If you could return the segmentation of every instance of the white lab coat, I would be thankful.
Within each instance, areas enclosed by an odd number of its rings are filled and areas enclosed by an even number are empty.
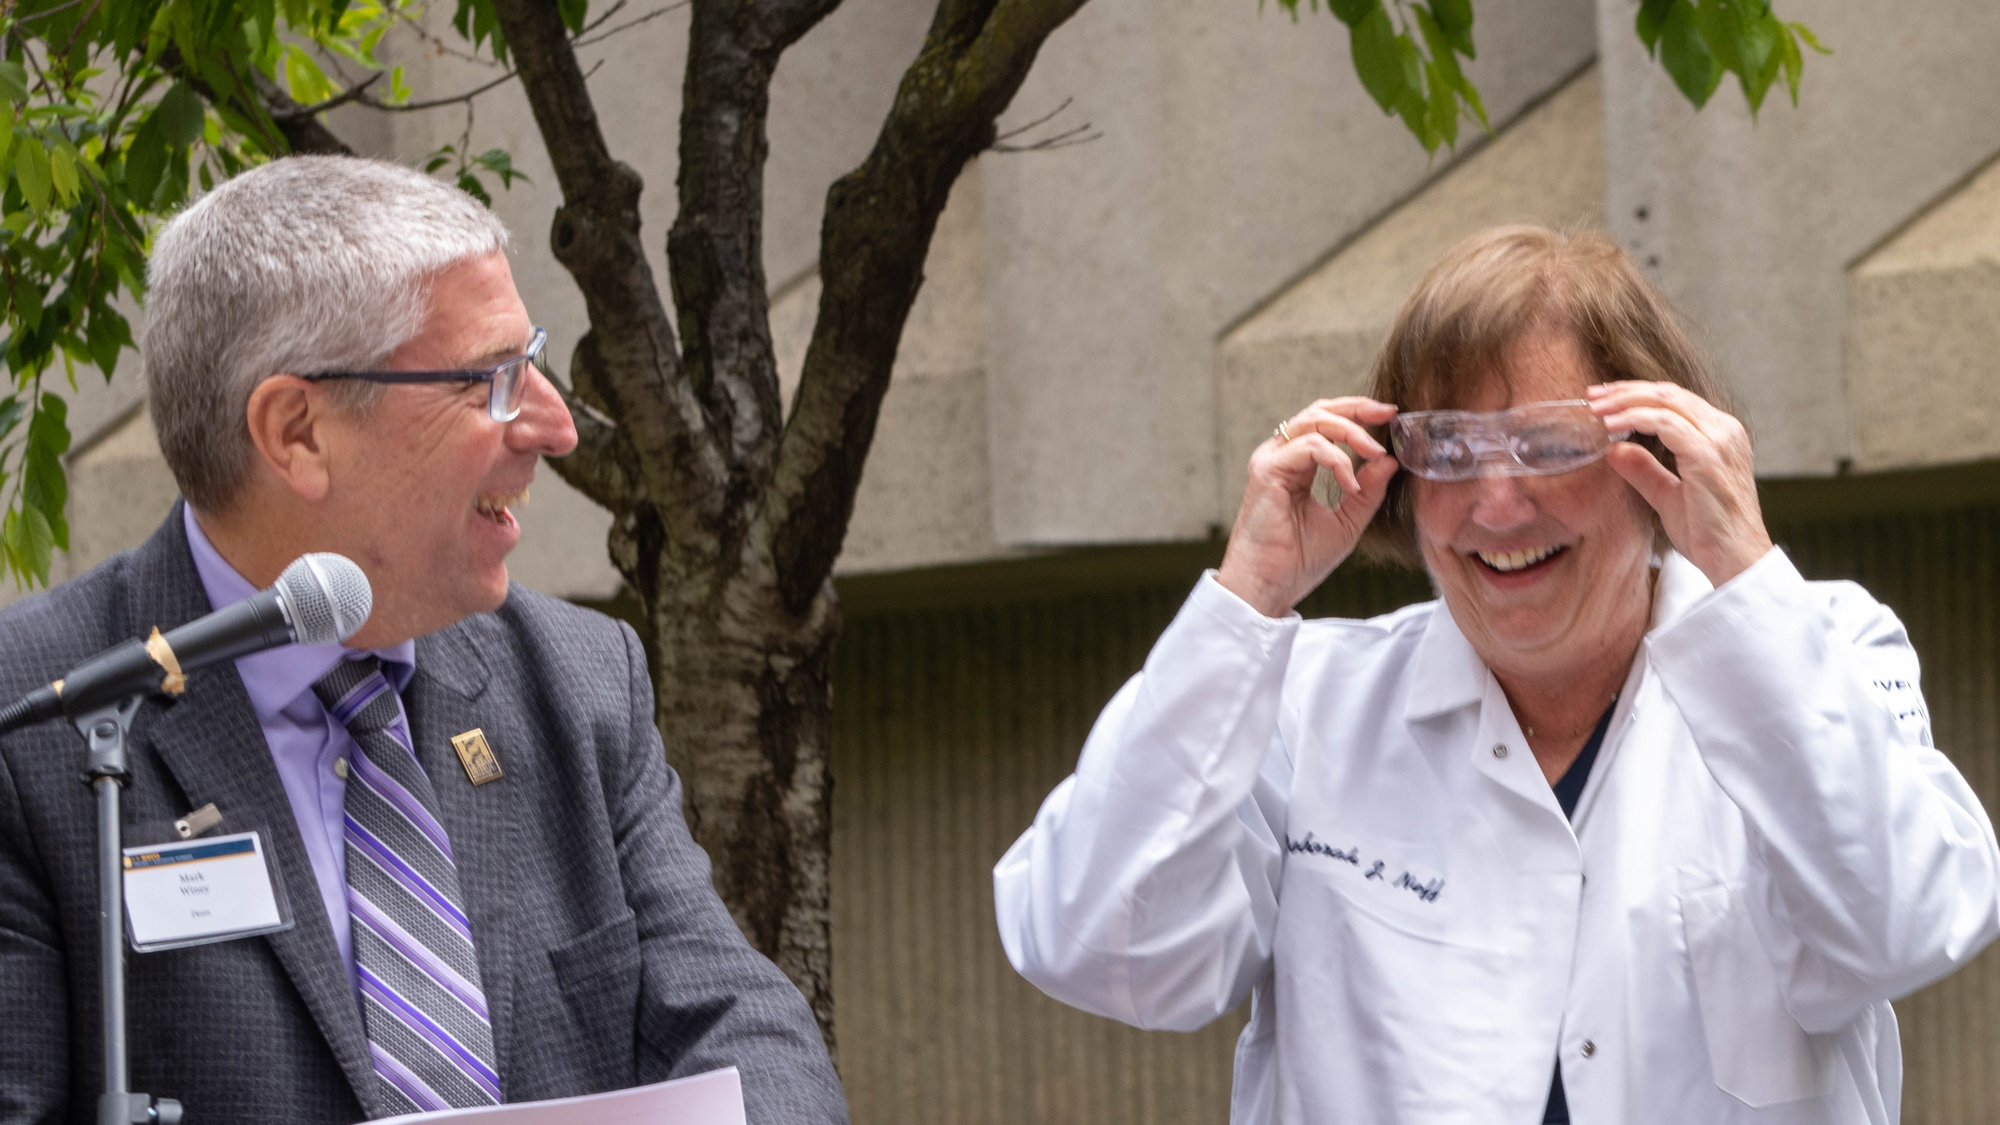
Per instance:
[[[1561,812],[1498,685],[1439,602],[1368,620],[1266,619],[1206,575],[1137,675],[1107,704],[1077,764],[995,868],[996,911],[1005,951],[1016,969],[1053,998],[1139,1027],[1193,1030],[1254,998],[1236,1054],[1233,1125],[1539,1124],[1558,1057],[1576,1123],[1895,1123],[1902,1063],[1891,1001],[1961,966],[2000,931],[1999,852],[1989,818],[1957,770],[1932,745],[1915,656],[1896,617],[1853,583],[1807,583],[1777,549],[1719,591],[1677,554],[1663,561],[1652,618],[1572,823]]]

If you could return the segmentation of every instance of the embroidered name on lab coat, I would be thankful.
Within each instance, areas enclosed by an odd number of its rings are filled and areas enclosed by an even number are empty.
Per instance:
[[[1407,890],[1426,903],[1435,902],[1446,883],[1440,876],[1422,880],[1406,869],[1393,879],[1388,876],[1388,860],[1371,858],[1363,880],[1382,880],[1386,885]],[[1286,836],[1285,845],[1288,853],[1317,855],[1358,867],[1364,861],[1357,844],[1344,850],[1315,839],[1310,830],[1302,840]]]

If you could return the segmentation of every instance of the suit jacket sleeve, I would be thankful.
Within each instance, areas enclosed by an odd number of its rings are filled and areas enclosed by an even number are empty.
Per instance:
[[[712,888],[709,859],[691,837],[682,815],[683,787],[668,764],[654,720],[651,685],[639,640],[629,627],[621,624],[630,680],[630,736],[616,760],[606,760],[606,785],[618,859],[639,931],[642,974],[638,1028],[639,1080],[649,1083],[734,1065],[741,1073],[748,1122],[757,1125],[847,1122],[843,1094],[808,1004],[786,976],[747,943]]]
[[[4,1013],[5,1032],[0,1034],[0,1124],[59,1121],[65,1109],[69,1042],[65,967],[55,905],[48,896],[8,759],[0,754],[0,1013]]]

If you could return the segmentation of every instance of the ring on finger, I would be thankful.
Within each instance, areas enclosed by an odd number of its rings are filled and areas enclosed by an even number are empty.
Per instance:
[[[1278,437],[1282,443],[1288,443],[1293,439],[1289,433],[1287,424],[1288,420],[1281,420],[1274,432],[1274,436]]]

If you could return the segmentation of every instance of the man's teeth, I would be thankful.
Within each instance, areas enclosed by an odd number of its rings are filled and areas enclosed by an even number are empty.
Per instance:
[[[1558,545],[1506,552],[1475,552],[1478,558],[1493,569],[1504,572],[1516,571],[1543,561],[1563,549]]]
[[[514,504],[526,505],[530,493],[525,488],[512,494],[481,496],[477,502],[477,509],[482,515],[501,523],[512,514],[507,511]]]

